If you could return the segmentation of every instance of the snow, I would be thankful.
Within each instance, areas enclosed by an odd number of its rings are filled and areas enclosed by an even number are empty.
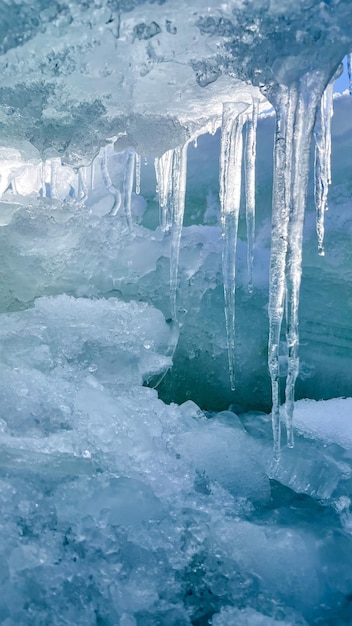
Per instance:
[[[321,440],[327,443],[335,443],[348,450],[352,448],[352,398],[338,398],[325,401],[303,400],[296,402],[295,409],[295,419],[297,429],[302,432],[313,438]]]

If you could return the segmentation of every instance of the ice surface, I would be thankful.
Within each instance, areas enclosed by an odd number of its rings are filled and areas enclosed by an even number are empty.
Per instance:
[[[192,458],[194,466],[199,476],[203,478],[204,484],[209,480],[214,480],[236,497],[242,497],[258,503],[268,502],[270,498],[270,488],[269,481],[263,469],[250,454],[251,445],[244,431],[232,426],[235,421],[235,416],[224,412],[218,414],[216,419],[210,420],[197,429],[197,434],[190,432],[180,438],[179,450],[182,458],[184,454]],[[228,417],[228,422],[223,425],[224,417]]]
[[[236,1],[219,6],[206,2],[134,0],[48,3],[44,0],[0,2],[0,159],[0,257],[2,271],[0,293],[0,622],[5,625],[70,624],[137,626],[227,624],[351,624],[352,552],[350,400],[298,403],[296,426],[293,418],[295,382],[311,384],[312,396],[331,395],[350,370],[348,305],[350,277],[349,158],[350,115],[336,115],[340,154],[333,207],[331,254],[324,267],[311,250],[312,213],[308,213],[306,268],[318,291],[307,285],[309,311],[301,337],[313,336],[318,347],[332,345],[339,380],[325,390],[325,375],[313,374],[311,361],[298,362],[298,312],[302,265],[303,226],[309,177],[310,145],[316,118],[316,198],[320,252],[330,163],[331,86],[323,94],[344,55],[352,50],[352,16],[348,0]],[[257,117],[269,104],[276,110],[272,231],[270,235],[268,157],[260,156],[260,141],[255,141]],[[233,400],[269,407],[267,369],[257,376],[255,362],[267,359],[266,301],[270,243],[269,364],[272,386],[275,463],[272,458],[271,415],[245,411]],[[154,389],[171,365],[180,333],[179,382],[184,404],[163,403]],[[185,163],[206,131],[214,141],[210,162],[198,161],[197,179],[203,173],[207,207],[198,202],[199,184],[194,185]],[[231,410],[216,412],[216,404],[226,407],[223,383],[228,384],[224,355],[228,348],[231,386],[236,378],[237,396],[230,394]],[[193,401],[187,374],[193,369],[204,412]],[[211,181],[218,177],[216,130],[221,127],[219,198]],[[141,161],[146,155],[154,160],[156,180],[151,185]],[[322,307],[320,288],[325,282],[332,293],[326,308]],[[280,448],[281,419],[286,421],[288,447]],[[258,272],[253,265],[254,215],[256,219]],[[286,382],[285,415],[281,415],[281,383]],[[241,194],[246,204],[247,225],[241,221]],[[160,228],[154,215],[158,192],[160,209]],[[212,221],[212,226],[200,225],[202,214]],[[348,106],[342,98],[338,110],[347,113]],[[286,343],[281,332],[286,315]],[[169,384],[169,400],[177,397]],[[337,307],[345,309],[335,322]],[[341,260],[347,268],[341,277]]]
[[[170,329],[163,319],[162,314],[143,303],[124,303],[112,298],[108,300],[77,299],[64,295],[53,298],[42,298],[36,301],[33,307],[21,313],[2,314],[0,334],[6,354],[3,359],[3,365],[14,366],[19,359],[24,367],[34,366],[42,372],[68,367],[76,361],[84,363],[87,371],[94,371],[95,375],[104,382],[111,380],[127,386],[134,383],[140,383],[147,377],[170,365],[170,359],[159,354],[167,350],[170,337]],[[60,323],[55,327],[55,315],[59,315],[59,322],[64,320],[66,324],[65,336],[60,336]],[[134,317],[135,327],[130,327],[130,318]],[[98,362],[90,361],[95,358]]]
[[[147,2],[60,2],[52,6],[43,0],[12,5],[2,0],[2,18],[0,70],[3,79],[0,100],[2,107],[2,129],[7,144],[35,145],[45,159],[60,155],[73,164],[88,163],[108,138],[115,137],[125,145],[134,147],[141,154],[160,156],[167,150],[182,145],[194,130],[210,118],[220,119],[222,103],[239,100],[251,103],[252,94],[260,97],[259,88],[273,81],[288,84],[312,67],[337,64],[350,49],[351,17],[347,0],[330,4],[302,0],[293,4],[288,1],[267,3],[263,0],[247,3],[237,0],[221,6],[200,0],[189,5],[187,1]],[[282,57],[283,41],[288,52]]]

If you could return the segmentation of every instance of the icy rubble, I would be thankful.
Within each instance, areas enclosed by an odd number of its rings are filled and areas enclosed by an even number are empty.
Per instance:
[[[297,471],[291,471],[290,490],[282,486],[280,499],[276,495],[279,483],[270,482],[271,454],[270,420],[267,415],[235,414],[229,410],[207,418],[194,403],[165,405],[155,391],[140,384],[153,368],[166,366],[164,354],[170,331],[159,312],[149,305],[63,296],[38,298],[34,307],[1,316],[1,339],[6,348],[1,355],[1,393],[4,398],[0,424],[1,593],[0,617],[3,624],[23,624],[46,620],[52,624],[72,623],[93,624],[102,619],[107,624],[190,624],[212,619],[214,624],[229,623],[289,623],[297,626],[323,619],[349,619],[348,599],[352,585],[350,566],[352,544],[348,532],[341,533],[342,523],[348,531],[348,494],[345,477],[328,493],[337,459],[325,454],[329,466],[325,475],[315,473],[323,448],[300,434],[296,450],[289,453],[301,462],[300,446],[321,491],[301,487]],[[350,405],[340,400],[338,409],[347,417]],[[352,473],[352,461],[343,460]],[[282,457],[282,472],[289,470]],[[307,500],[300,500],[297,494],[304,493]],[[257,435],[262,423],[263,437]],[[339,571],[337,583],[336,553]]]

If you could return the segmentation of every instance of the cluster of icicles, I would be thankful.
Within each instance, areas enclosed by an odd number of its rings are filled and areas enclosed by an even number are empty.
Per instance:
[[[298,82],[290,86],[275,85],[264,93],[276,111],[272,213],[272,232],[269,297],[269,331],[268,362],[272,385],[274,457],[278,461],[280,451],[281,427],[279,353],[282,328],[284,317],[286,322],[286,339],[288,359],[283,420],[286,425],[288,447],[293,447],[293,428],[294,388],[299,369],[298,346],[298,313],[302,255],[302,237],[309,169],[311,139],[315,140],[315,165],[314,170],[317,238],[319,254],[324,255],[324,215],[327,208],[328,187],[331,181],[331,119],[333,111],[333,81],[327,85],[326,76],[316,71],[303,76]],[[220,184],[221,221],[223,237],[223,277],[230,380],[231,388],[235,389],[235,318],[236,250],[239,214],[241,202],[242,174],[244,170],[244,191],[248,249],[248,291],[252,292],[255,227],[255,182],[256,136],[259,101],[254,99],[252,105],[240,103],[224,104],[221,125]],[[177,322],[177,290],[179,253],[185,205],[188,145],[193,138],[183,146],[168,151],[154,162],[160,210],[160,227],[170,235],[170,304],[172,317]],[[109,150],[113,150],[112,145],[102,150],[91,166],[82,168],[75,173],[69,185],[68,195],[84,201],[93,187],[97,167],[106,190],[113,195],[112,216],[124,210],[129,229],[133,229],[131,203],[134,181],[136,194],[140,194],[141,176],[141,157],[132,150],[127,150],[122,184],[119,188],[113,184],[108,167]],[[59,159],[54,159],[36,169],[39,179],[40,195],[60,198],[57,180]],[[15,193],[22,193],[15,175],[8,188]],[[348,59],[351,92],[352,88],[352,54]],[[217,124],[213,122],[205,131],[215,132]]]
[[[331,120],[333,112],[333,81],[327,85],[324,74],[314,73],[305,76],[297,83],[289,87],[277,85],[266,93],[277,114],[274,146],[274,165],[272,231],[269,298],[269,334],[268,361],[272,387],[272,417],[275,461],[279,459],[281,440],[281,430],[279,352],[282,325],[285,313],[288,362],[285,396],[285,418],[288,447],[294,446],[293,430],[294,388],[299,369],[298,348],[298,313],[302,258],[302,238],[309,169],[311,138],[315,139],[315,187],[316,225],[319,255],[324,255],[324,215],[327,208],[328,187],[331,181]],[[255,227],[255,182],[256,136],[259,102],[255,99],[250,106],[239,103],[227,103],[223,107],[220,160],[220,200],[223,241],[223,278],[230,381],[232,390],[235,390],[235,360],[236,356],[235,327],[236,254],[239,215],[241,205],[242,171],[244,171],[244,190],[247,238],[248,291],[253,292],[253,270]],[[172,313],[176,318],[176,294],[178,257],[185,202],[187,145],[168,152],[155,161],[155,167],[160,209],[160,222],[163,229],[171,231],[170,288]]]

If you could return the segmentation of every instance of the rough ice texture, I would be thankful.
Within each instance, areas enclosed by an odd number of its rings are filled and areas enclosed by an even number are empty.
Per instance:
[[[222,102],[237,97],[246,100],[251,97],[252,88],[233,77],[224,79],[218,71],[217,85],[209,84],[206,90],[198,84],[195,68],[216,52],[216,42],[201,34],[197,25],[202,11],[208,12],[206,3],[201,3],[191,14],[187,3],[172,2],[164,3],[137,2],[130,5],[118,2],[86,3],[77,2],[52,4],[39,1],[33,4],[24,2],[22,9],[17,5],[2,3],[1,11],[6,17],[3,30],[0,64],[3,85],[0,90],[1,118],[4,141],[11,144],[33,144],[44,157],[59,155],[72,164],[89,162],[110,136],[117,138],[117,150],[132,145],[139,153],[160,156],[167,150],[183,144],[188,137],[208,122],[209,118],[220,118]]]
[[[337,398],[330,400],[317,402],[313,400],[302,400],[296,403],[296,423],[297,429],[316,439],[331,443],[335,443],[348,450],[352,449],[352,398]]]
[[[293,387],[298,371],[297,315],[301,268],[304,195],[315,109],[341,58],[351,49],[352,15],[348,0],[238,1],[217,7],[199,0],[191,9],[187,1],[36,2],[1,2],[0,65],[1,195],[1,262],[0,387],[0,622],[6,626],[33,624],[73,624],[131,626],[225,624],[351,624],[351,508],[352,462],[346,415],[351,401],[308,405],[315,418],[307,425],[306,405],[299,405],[295,450],[284,449],[273,465],[270,416],[242,410],[238,405],[220,413],[201,411],[191,400],[179,406],[165,404],[142,382],[159,380],[170,365],[180,329],[145,299],[169,313],[170,302],[165,285],[172,277],[171,313],[182,329],[190,309],[183,359],[192,368],[201,348],[206,356],[197,372],[199,387],[216,385],[218,361],[223,362],[227,341],[222,326],[221,240],[216,203],[209,192],[206,216],[213,225],[182,228],[185,171],[180,162],[181,148],[205,130],[216,131],[224,108],[246,110],[264,92],[276,109],[274,225],[271,283],[272,378],[276,413],[276,452],[279,447],[279,381],[285,365],[288,369],[287,406],[288,443],[292,444]],[[221,198],[225,236],[229,252],[224,257],[230,344],[234,338],[233,300],[236,286],[247,286],[246,249],[238,235],[240,166],[232,172],[228,159],[242,143],[239,136],[223,149]],[[135,152],[155,156],[165,169],[164,153],[171,149],[174,160],[171,216],[161,228],[149,227],[145,201],[133,195]],[[260,271],[254,278],[254,297],[241,312],[245,333],[239,363],[266,358],[264,325],[269,233],[266,181],[258,224]],[[328,284],[336,286],[335,274],[342,257],[350,258],[347,182],[340,182],[340,207],[332,220],[340,239],[328,266]],[[319,346],[326,341],[320,294],[314,300],[310,289],[309,305],[318,311],[313,332]],[[288,304],[287,355],[282,351],[280,336],[284,299],[275,286],[276,270]],[[341,415],[331,428],[320,427],[324,410]],[[268,381],[265,370],[254,391],[262,403]],[[343,331],[339,340],[331,339],[339,357],[350,342]],[[237,243],[239,261],[235,277],[233,251]],[[308,248],[310,266],[322,270]],[[301,368],[301,381],[312,373]],[[315,220],[308,219],[308,235]]]
[[[76,299],[66,296],[39,298],[32,309],[2,315],[1,337],[6,347],[1,356],[1,394],[4,399],[0,421],[0,488],[1,536],[0,620],[9,625],[34,623],[117,624],[192,624],[213,618],[213,624],[289,623],[298,626],[319,620],[349,619],[348,597],[352,589],[350,566],[352,547],[349,531],[349,492],[352,461],[334,450],[334,459],[325,440],[320,444],[300,435],[288,460],[283,456],[275,481],[270,484],[271,450],[270,420],[267,415],[220,413],[208,418],[193,402],[166,406],[153,390],[142,386],[128,360],[140,362],[140,372],[150,373],[148,338],[162,364],[166,327],[159,312],[147,305],[109,300]],[[324,473],[315,471],[324,454]]]
[[[44,1],[13,3],[2,0],[0,8],[2,19],[0,39],[0,74],[3,78],[0,93],[2,140],[11,145],[34,145],[43,157],[59,156],[73,164],[88,162],[109,137],[117,137],[119,146],[133,145],[140,152],[159,156],[168,149],[177,147],[212,118],[220,119],[222,102],[240,101],[250,103],[252,94],[260,95],[256,86],[267,86],[270,82],[290,83],[312,67],[336,66],[350,48],[352,27],[349,2],[269,2],[265,0],[246,2],[240,0],[220,6],[199,0],[190,7],[187,1],[171,0],[164,2],[123,2],[107,0],[84,2],[58,2],[54,4]],[[289,53],[282,57],[283,45]]]

